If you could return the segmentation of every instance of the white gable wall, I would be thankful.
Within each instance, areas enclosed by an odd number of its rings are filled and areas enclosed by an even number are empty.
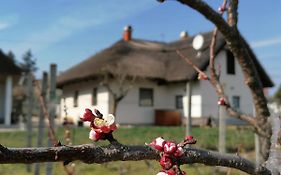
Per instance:
[[[240,98],[240,110],[243,112],[248,113],[252,113],[252,106],[253,108],[252,98],[250,92],[248,88],[244,83],[244,80],[243,73],[237,61],[235,59],[235,75],[231,75],[227,74],[226,59],[226,53],[225,51],[221,51],[217,56],[215,60],[215,66],[217,70],[220,65],[221,67],[221,82],[224,86],[225,93],[226,93],[231,104],[232,102],[232,97],[235,96],[239,96]],[[202,116],[208,116],[217,117],[218,115],[218,106],[217,104],[218,98],[214,89],[210,83],[211,82],[205,81],[200,81],[200,87],[202,94]],[[210,76],[210,72],[209,67],[206,72]]]

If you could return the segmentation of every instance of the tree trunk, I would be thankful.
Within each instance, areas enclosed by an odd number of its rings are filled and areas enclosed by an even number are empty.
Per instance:
[[[31,147],[32,145],[32,117],[33,101],[33,90],[32,83],[33,77],[31,73],[28,73],[27,78],[27,89],[28,93],[27,97],[28,103],[27,120],[27,147]],[[32,168],[30,164],[28,164],[27,167],[27,172],[31,173],[30,172],[32,171]]]
[[[268,121],[261,126],[263,128],[264,132],[266,132],[269,137],[266,137],[259,135],[260,149],[260,161],[261,163],[265,162],[268,158],[271,145],[271,137],[270,137],[272,134],[272,129],[271,124],[269,120],[266,120]]]

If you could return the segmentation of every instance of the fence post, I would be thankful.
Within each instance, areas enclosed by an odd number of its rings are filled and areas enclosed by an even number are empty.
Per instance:
[[[28,102],[27,109],[27,127],[27,147],[31,147],[32,145],[32,121],[33,97],[33,87],[32,85],[33,81],[33,77],[31,72],[24,76],[28,77],[27,78],[27,104]],[[31,172],[32,171],[32,167],[29,163],[27,166],[27,172]]]
[[[56,64],[51,64],[50,67],[50,83],[49,100],[49,112],[50,126],[52,126],[52,128],[55,128],[55,124],[54,120],[56,113],[56,71],[57,67]],[[52,175],[53,165],[52,163],[47,163],[46,166],[46,175]],[[48,146],[52,146],[52,142],[49,137],[48,144]]]
[[[42,144],[44,132],[44,113],[42,108],[40,108],[39,122],[38,129],[38,130],[37,147],[41,147],[43,146]],[[44,103],[46,103],[46,97],[47,85],[48,77],[47,72],[43,72],[42,84],[41,91],[41,95],[44,100]],[[40,174],[40,164],[38,163],[36,164],[35,165],[35,173],[33,174],[38,175]]]
[[[225,114],[226,116],[225,110],[225,106],[221,106],[220,104],[219,109],[219,152],[221,153],[225,153],[226,151],[225,145],[226,133],[226,123]]]

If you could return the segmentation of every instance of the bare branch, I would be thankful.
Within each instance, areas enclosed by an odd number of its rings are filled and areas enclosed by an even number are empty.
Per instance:
[[[228,23],[230,26],[234,26],[236,27],[238,20],[238,0],[230,0],[228,11]]]
[[[65,146],[45,148],[7,148],[0,145],[0,164],[15,163],[26,163],[53,162],[67,162],[74,161],[78,160],[88,164],[97,163],[102,163],[114,161],[127,161],[150,160],[159,160],[160,156],[156,151],[147,146],[129,146],[118,144],[120,145],[97,146],[93,144],[84,144],[86,145],[69,146]],[[239,156],[235,155],[226,154],[222,154],[215,152],[192,148],[185,148],[185,154],[179,161],[180,164],[188,164],[199,163],[204,164],[210,166],[221,166],[234,168],[245,172],[250,174],[257,175],[267,175],[271,174],[269,170],[264,167],[258,167],[251,162]]]
[[[267,105],[265,97],[262,90],[263,88],[255,66],[251,57],[249,54],[249,48],[248,48],[245,40],[241,36],[237,28],[229,26],[227,22],[222,18],[223,17],[209,6],[209,5],[202,1],[198,0],[178,0],[179,2],[192,8],[200,13],[205,17],[216,25],[218,29],[224,36],[228,46],[231,51],[235,57],[238,61],[243,71],[244,76],[246,85],[250,88],[255,106],[257,117],[260,121],[261,124],[267,122],[266,117],[270,115]]]
[[[34,80],[35,93],[39,101],[39,104],[43,112],[44,116],[48,121],[47,124],[48,128],[48,132],[51,142],[52,140],[53,145],[58,145],[59,143],[58,139],[56,137],[54,129],[52,125],[51,124],[50,118],[47,108],[45,101],[44,103],[44,98],[42,94],[40,93],[41,91],[41,89],[38,81],[36,80]]]
[[[215,44],[216,30],[215,29],[211,46],[211,57],[210,61],[212,61],[211,66],[211,79],[208,79],[211,83],[215,89],[218,95],[218,96],[223,97],[226,101],[226,109],[231,116],[238,119],[242,120],[248,123],[253,127],[254,131],[262,136],[267,137],[271,137],[261,129],[256,121],[252,116],[244,114],[241,113],[236,111],[230,104],[224,93],[222,85],[219,82],[216,75],[215,76],[214,61],[214,57],[215,57],[213,49]],[[194,64],[189,58],[184,55],[178,50],[177,49],[177,54],[182,58],[190,65],[200,74],[205,75],[207,78],[207,75]]]
[[[204,72],[197,67],[189,58],[184,55],[178,50],[176,50],[176,53],[183,59],[191,66],[200,74],[207,76],[205,73],[206,72]]]

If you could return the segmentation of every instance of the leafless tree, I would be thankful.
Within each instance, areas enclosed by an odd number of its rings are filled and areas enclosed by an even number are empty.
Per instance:
[[[110,70],[111,69],[106,67],[103,71],[103,77],[100,84],[106,88],[110,94],[110,97],[111,95],[113,101],[112,108],[112,113],[115,117],[117,115],[117,111],[118,105],[120,102],[128,93],[133,87],[134,82],[135,84],[136,77],[132,76],[130,76],[122,71],[122,69],[118,64],[112,73]]]

